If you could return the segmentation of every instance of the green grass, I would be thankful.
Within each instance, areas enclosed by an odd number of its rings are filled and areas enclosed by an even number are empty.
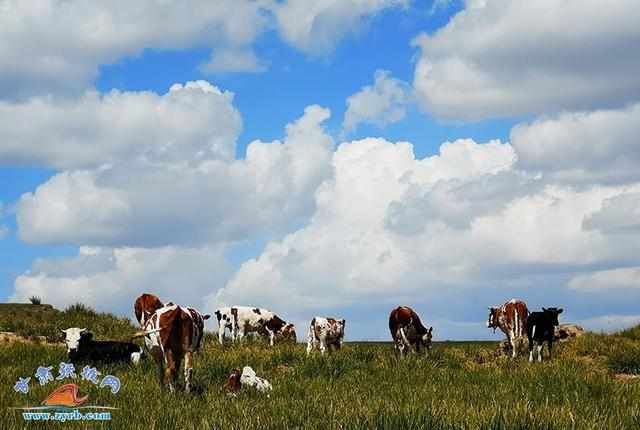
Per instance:
[[[53,423],[25,424],[19,412],[7,407],[38,403],[57,385],[52,384],[42,387],[31,382],[32,391],[27,397],[12,391],[17,377],[31,375],[40,364],[57,365],[65,356],[64,348],[59,346],[16,344],[0,348],[0,383],[2,387],[0,421],[1,428],[124,428],[157,429],[171,428],[204,429],[370,429],[550,429],[559,428],[604,429],[638,428],[640,424],[640,384],[634,382],[620,383],[612,375],[619,371],[640,371],[637,340],[624,334],[610,336],[589,334],[572,343],[559,346],[552,361],[531,365],[523,358],[515,360],[495,355],[496,342],[436,343],[429,358],[411,356],[401,361],[396,360],[389,343],[347,343],[342,351],[327,357],[316,355],[306,358],[303,345],[281,345],[271,348],[260,342],[221,348],[210,335],[206,337],[202,351],[196,355],[194,378],[196,393],[160,393],[153,362],[145,361],[140,367],[104,366],[99,370],[121,377],[123,386],[117,396],[80,382],[82,391],[88,393],[92,403],[116,406],[109,424]],[[231,368],[249,365],[273,384],[274,390],[269,397],[245,390],[236,397],[226,396],[221,389]],[[123,337],[133,328],[113,328],[111,332]]]

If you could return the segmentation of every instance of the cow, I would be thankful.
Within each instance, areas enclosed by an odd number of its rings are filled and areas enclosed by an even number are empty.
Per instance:
[[[157,296],[148,293],[144,293],[137,298],[134,304],[134,311],[136,318],[142,328],[145,323],[151,316],[156,310],[162,308],[164,305]]]
[[[517,341],[525,335],[525,322],[529,314],[526,304],[522,300],[512,299],[498,307],[489,307],[489,316],[487,322],[487,327],[496,330],[498,327],[507,337],[507,341],[511,348],[511,353],[513,358],[517,357]]]
[[[124,362],[138,364],[143,354],[143,350],[140,346],[130,342],[110,341],[97,341],[93,340],[93,333],[85,328],[74,327],[61,330],[64,334],[68,357],[72,363],[97,362],[107,363]]]
[[[191,307],[183,307],[174,304],[170,304],[156,310],[145,323],[144,328],[147,333],[145,337],[145,344],[150,353],[154,358],[158,367],[158,375],[161,389],[168,385],[170,391],[174,392],[174,386],[177,382],[177,373],[183,360],[184,364],[185,391],[190,393],[192,385],[193,365],[193,354],[200,349],[204,330],[204,321],[210,318],[210,315],[203,315]]]
[[[432,335],[433,327],[426,328],[422,323],[419,317],[414,310],[406,306],[401,306],[392,310],[389,317],[389,327],[394,344],[395,352],[402,357],[404,353],[405,348],[409,348],[414,344],[416,353],[420,353],[420,348],[425,347],[425,354],[431,347]]]
[[[555,329],[559,324],[558,315],[563,312],[562,308],[551,307],[549,308],[542,308],[542,312],[532,312],[528,317],[526,321],[526,331],[529,344],[529,363],[534,361],[533,347],[537,344],[537,353],[538,361],[542,363],[542,356],[543,342],[547,341],[549,353],[549,358],[551,358],[552,343],[554,342]]]
[[[270,382],[263,378],[257,376],[254,370],[249,366],[245,366],[241,372],[239,369],[232,369],[227,381],[224,386],[227,393],[234,396],[241,390],[242,386],[252,387],[261,393],[265,393],[272,390],[272,386]]]
[[[308,333],[308,336],[306,352],[308,356],[314,348],[319,344],[321,355],[324,355],[325,351],[328,347],[331,352],[331,348],[340,349],[343,343],[346,320],[344,319],[327,318],[316,316],[311,321]]]
[[[232,341],[241,340],[249,333],[256,333],[266,335],[269,339],[270,345],[273,346],[276,335],[279,332],[288,324],[274,313],[268,310],[256,307],[240,306],[218,308],[215,312],[219,324],[218,335],[219,344],[223,344],[224,333],[226,329],[230,329]]]

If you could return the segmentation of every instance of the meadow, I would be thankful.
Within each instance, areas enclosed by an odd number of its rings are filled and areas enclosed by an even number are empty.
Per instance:
[[[259,341],[220,347],[212,335],[207,335],[201,352],[195,356],[195,393],[161,393],[157,382],[155,363],[147,359],[138,367],[123,365],[97,366],[102,373],[117,375],[123,383],[120,392],[114,395],[89,383],[79,384],[83,393],[88,393],[92,403],[113,406],[112,421],[101,423],[66,422],[62,423],[26,423],[20,411],[9,408],[37,404],[56,386],[52,383],[42,387],[32,379],[28,396],[12,390],[18,376],[30,376],[39,365],[56,365],[66,357],[63,345],[14,343],[0,346],[0,405],[0,426],[4,429],[38,428],[209,429],[551,429],[559,428],[596,429],[640,428],[640,381],[628,376],[624,380],[614,376],[620,373],[631,374],[640,373],[640,327],[613,335],[588,334],[571,342],[559,345],[552,361],[530,365],[524,357],[514,360],[496,353],[497,342],[436,342],[428,357],[411,356],[397,361],[391,343],[346,343],[342,351],[323,357],[317,354],[307,358],[302,344],[270,347]],[[99,334],[99,327],[110,335],[97,337],[123,338],[137,330],[127,320],[94,312],[81,306],[54,314],[62,321],[90,327]],[[274,385],[270,397],[245,389],[236,397],[226,395],[222,389],[230,370],[249,365]],[[0,331],[40,318],[31,314],[16,322],[17,315],[8,318],[0,312]],[[53,322],[41,318],[42,326],[55,338]]]

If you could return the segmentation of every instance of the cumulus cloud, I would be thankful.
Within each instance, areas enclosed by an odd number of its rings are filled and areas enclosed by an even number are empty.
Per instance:
[[[640,18],[640,10],[633,0],[615,0],[604,7],[600,2],[591,0],[517,2],[499,1],[468,1],[465,9],[452,18],[448,24],[431,35],[422,34],[413,41],[421,50],[414,74],[414,87],[424,108],[442,118],[457,120],[476,120],[532,113],[549,113],[567,109],[589,109],[606,106],[620,106],[640,98],[640,58],[629,53],[640,43],[640,31],[636,23]]]
[[[614,196],[603,201],[602,208],[585,219],[583,223],[584,228],[590,230],[595,229],[607,234],[618,233],[627,235],[640,233],[640,193],[635,192],[631,192]]]
[[[219,140],[218,136],[235,136],[236,130],[218,130],[215,123],[206,125],[204,133],[195,129],[187,132],[206,137],[210,130],[219,146],[195,139],[193,145],[182,145],[180,141],[159,142],[156,158],[155,142],[149,142],[149,150],[143,152],[144,157],[123,159],[113,164],[91,169],[64,171],[55,175],[31,193],[24,194],[17,204],[17,218],[20,237],[29,243],[48,243],[119,247],[140,247],[201,244],[243,240],[259,235],[279,231],[304,220],[314,211],[313,194],[318,185],[331,174],[330,160],[334,142],[325,132],[322,124],[330,115],[329,111],[318,106],[309,106],[302,117],[287,126],[285,140],[270,142],[254,141],[248,145],[245,159],[236,160],[226,156],[200,157],[201,148],[234,148],[233,141]],[[137,112],[141,120],[142,129],[152,129],[157,125],[156,106],[151,103],[149,113],[143,109]],[[176,162],[171,155],[172,145],[180,148],[181,158],[187,162]],[[222,113],[229,112],[235,119],[235,110],[226,105]],[[137,137],[127,135],[135,144],[139,143]],[[218,118],[217,124],[224,124],[224,118]],[[181,104],[189,104],[191,97]],[[197,117],[192,122],[198,124]]]
[[[356,93],[348,97],[346,101],[347,107],[342,127],[347,131],[352,131],[361,123],[370,123],[381,127],[402,120],[406,114],[406,109],[411,100],[411,93],[408,85],[403,81],[393,78],[390,72],[382,70],[375,71],[373,86],[366,86]]]
[[[236,139],[242,127],[241,117],[233,105],[233,93],[221,90],[204,80],[173,85],[163,96],[149,91],[133,92],[112,91],[104,95],[91,91],[76,99],[59,99],[52,97],[36,97],[24,102],[0,102],[0,164],[30,165],[62,169],[94,167],[138,160],[154,164],[196,163],[211,159],[232,160],[235,155]]]
[[[45,302],[61,308],[74,303],[80,302],[100,310],[131,316],[133,312],[133,302],[138,295],[144,292],[152,292],[166,301],[188,304],[202,309],[202,295],[215,290],[224,284],[230,270],[224,258],[224,246],[208,246],[197,248],[187,248],[169,246],[154,249],[132,248],[108,248],[80,247],[77,256],[59,259],[36,260],[31,270],[16,278],[14,295],[8,300],[22,302],[35,295],[41,297]]]
[[[577,272],[589,273],[597,265],[616,265],[638,250],[637,241],[620,246],[620,242],[582,228],[583,220],[601,209],[603,201],[623,193],[626,187],[600,186],[580,190],[563,184],[552,184],[517,169],[514,148],[505,143],[495,142],[484,144],[463,140],[443,145],[439,155],[416,160],[409,143],[391,143],[379,138],[341,144],[333,156],[334,177],[323,182],[316,194],[316,211],[308,225],[268,244],[261,255],[244,263],[223,289],[208,297],[211,307],[223,304],[256,302],[275,307],[282,306],[283,297],[296,304],[297,314],[330,310],[335,312],[363,303],[392,306],[405,301],[429,308],[429,319],[441,322],[443,336],[459,333],[448,329],[452,299],[457,310],[483,302],[489,305],[503,301],[515,292],[537,298],[534,286],[542,281],[539,295],[553,294],[556,302],[572,301],[574,315],[582,315],[585,305],[571,298],[566,289],[567,277]],[[469,323],[484,317],[477,306],[466,317]]]
[[[123,57],[139,54],[144,48],[167,49],[181,49],[193,46],[203,46],[216,49],[240,48],[249,46],[265,28],[268,20],[265,14],[265,1],[239,0],[222,0],[213,2],[202,0],[190,3],[189,7],[176,3],[147,0],[132,2],[118,0],[104,3],[96,2],[46,0],[35,2],[9,0],[0,4],[0,92],[3,98],[23,98],[40,94],[66,94],[83,92],[97,76],[99,65],[112,63]]]
[[[511,132],[511,141],[518,154],[521,169],[545,173],[557,181],[588,184],[599,183],[625,183],[638,181],[640,177],[637,167],[640,162],[640,145],[638,138],[640,131],[640,104],[635,104],[626,108],[614,110],[599,110],[586,112],[564,113],[554,117],[547,117],[514,127]]]
[[[276,5],[274,9],[280,32],[285,41],[305,52],[318,55],[330,52],[341,38],[359,29],[372,16],[389,8],[408,6],[411,0],[319,0],[312,2],[305,0],[287,0]]]

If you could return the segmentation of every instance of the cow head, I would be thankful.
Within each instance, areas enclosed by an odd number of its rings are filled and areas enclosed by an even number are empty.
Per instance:
[[[498,326],[498,308],[494,307],[489,307],[489,314],[487,322],[487,327],[489,328],[493,328],[495,333],[495,330]]]
[[[542,309],[544,313],[550,316],[552,320],[552,322],[554,326],[559,326],[558,315],[563,312],[563,309],[554,307],[546,308],[543,307]]]
[[[297,335],[295,329],[295,325],[291,323],[287,323],[278,333],[282,338],[283,340],[287,341],[291,341],[295,343],[297,340]]]
[[[430,349],[432,345],[432,333],[433,327],[429,327],[426,332],[422,335],[422,341],[426,348]]]
[[[85,328],[77,328],[69,328],[61,331],[63,332],[65,337],[64,341],[67,347],[67,353],[78,350],[81,341],[93,335]]]
[[[230,393],[237,393],[241,388],[241,381],[240,383],[241,371],[238,369],[232,369],[232,370],[224,387],[225,390]]]

